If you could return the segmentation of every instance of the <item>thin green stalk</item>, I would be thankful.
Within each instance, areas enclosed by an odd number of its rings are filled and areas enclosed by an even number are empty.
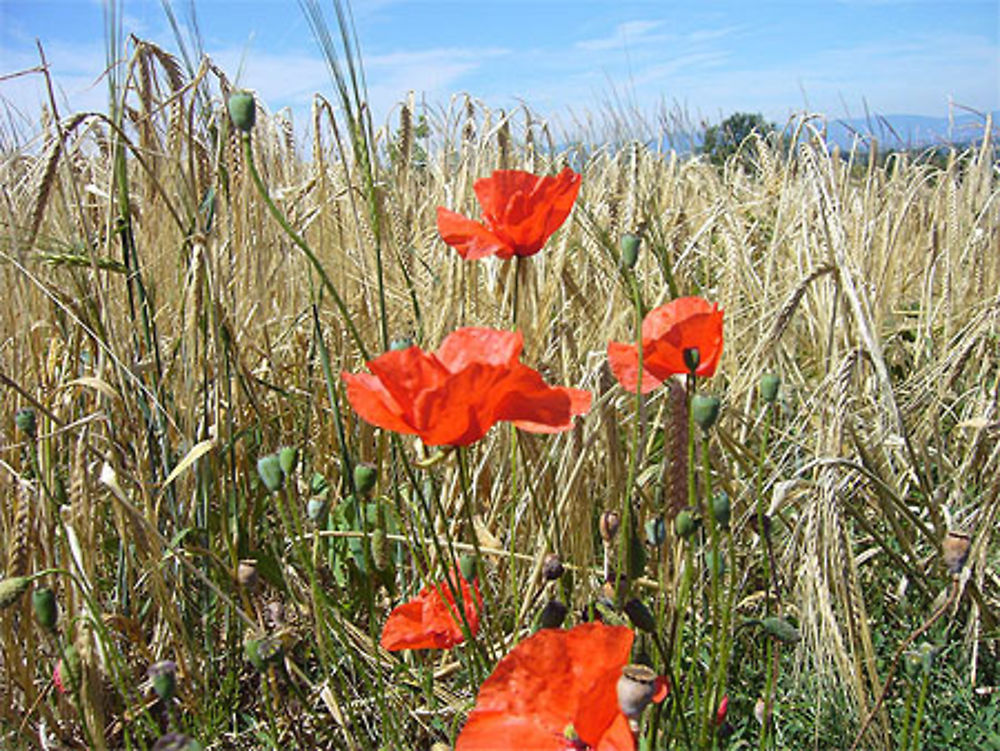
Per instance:
[[[921,743],[921,727],[925,709],[926,699],[928,694],[930,679],[930,670],[924,666],[920,692],[918,697],[916,714],[910,738],[913,751],[919,751]]]

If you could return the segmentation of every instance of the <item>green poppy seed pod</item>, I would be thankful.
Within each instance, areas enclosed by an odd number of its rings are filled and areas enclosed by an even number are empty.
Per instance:
[[[478,568],[478,562],[476,556],[466,554],[459,557],[459,567],[465,581],[471,584],[477,579]]]
[[[620,710],[630,719],[637,719],[656,694],[657,686],[657,674],[647,665],[629,664],[624,667],[616,686],[617,696]]]
[[[684,349],[682,354],[684,362],[690,373],[695,373],[700,363],[700,350],[696,347]]]
[[[310,521],[317,526],[324,526],[327,518],[329,506],[328,501],[324,498],[319,498],[313,497],[307,503],[307,515]]]
[[[606,544],[610,544],[615,538],[618,532],[620,525],[620,516],[617,512],[608,510],[604,512],[600,518],[599,527],[601,537]]]
[[[376,484],[377,474],[375,466],[368,463],[359,463],[354,468],[353,476],[356,489],[361,495],[366,496],[370,495]]]
[[[156,741],[152,747],[152,751],[202,751],[201,744],[187,736],[180,733],[171,732],[162,736]]]
[[[278,454],[279,464],[285,476],[287,477],[292,475],[298,463],[298,452],[296,448],[292,447],[284,447],[279,450]]]
[[[691,406],[693,419],[702,429],[707,431],[714,426],[719,414],[721,402],[717,396],[699,394],[692,397]]]
[[[784,618],[779,616],[770,616],[762,619],[761,624],[762,628],[766,634],[785,644],[793,644],[801,641],[801,635],[797,628]]]
[[[252,93],[245,90],[232,92],[228,101],[228,110],[233,123],[237,129],[245,133],[250,133],[255,125],[256,113],[255,99]]]
[[[376,528],[373,532],[371,538],[371,549],[373,561],[376,570],[380,571],[384,571],[388,568],[390,560],[389,551],[389,542],[387,538],[385,530],[381,528]]]
[[[666,537],[666,523],[663,517],[658,516],[648,520],[644,525],[647,543],[652,546],[658,547],[664,544]]]
[[[725,573],[726,567],[725,557],[720,551],[707,550],[704,555],[705,564],[707,569],[711,572],[715,572],[716,576],[721,578]]]
[[[675,531],[678,536],[683,539],[689,539],[696,532],[698,524],[698,520],[690,510],[682,510],[676,516],[674,522]]]
[[[55,594],[51,588],[42,586],[35,589],[32,593],[32,605],[36,619],[41,627],[49,631],[54,630],[58,619],[57,604]]]
[[[257,464],[258,474],[268,491],[272,492],[276,492],[281,489],[284,483],[284,474],[278,454],[269,454],[258,459]]]
[[[631,269],[635,267],[637,262],[641,244],[641,240],[638,235],[631,233],[627,233],[622,236],[620,243],[621,249],[621,263],[624,268]]]
[[[960,575],[968,557],[971,545],[971,539],[969,535],[959,531],[949,531],[942,543],[943,559],[951,575]]]
[[[711,509],[716,523],[723,529],[728,529],[731,517],[731,503],[728,494],[721,490],[713,496],[711,503]]]
[[[154,690],[158,697],[164,702],[168,702],[174,697],[176,690],[176,677],[177,665],[172,661],[168,660],[164,660],[155,663],[150,666],[147,671],[147,675],[150,679]]]
[[[81,684],[82,672],[82,666],[80,656],[74,645],[70,644],[64,649],[62,658],[58,664],[58,669],[61,682],[67,692],[75,695],[79,690]]]
[[[6,609],[15,603],[27,589],[31,581],[29,577],[23,576],[17,576],[0,580],[0,610]]]
[[[391,341],[390,346],[390,351],[398,351],[407,349],[415,345],[412,338],[406,337],[399,337]]]
[[[30,408],[21,408],[15,414],[15,425],[18,429],[26,434],[29,438],[34,439],[37,434],[37,418],[34,410]]]
[[[560,628],[564,621],[568,612],[567,606],[557,599],[550,599],[539,613],[538,624],[538,629]]]
[[[546,556],[543,562],[542,571],[544,581],[555,581],[562,577],[564,571],[564,567],[559,556],[553,553]]]
[[[918,678],[923,667],[923,658],[919,651],[907,652],[904,662],[904,666],[907,676],[912,680]]]
[[[649,608],[639,599],[633,598],[626,602],[623,609],[631,622],[636,628],[647,633],[656,633],[657,629],[655,620]]]
[[[780,376],[773,373],[767,373],[762,376],[759,383],[759,387],[761,398],[768,404],[774,403],[777,399],[781,381]]]

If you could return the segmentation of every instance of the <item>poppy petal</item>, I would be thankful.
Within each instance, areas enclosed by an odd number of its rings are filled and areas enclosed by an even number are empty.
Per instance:
[[[377,377],[370,374],[354,374],[343,372],[341,376],[347,387],[346,396],[351,406],[362,419],[381,428],[405,434],[413,434],[418,432],[401,417],[401,408]]]
[[[391,652],[406,649],[448,649],[464,641],[465,635],[462,622],[451,587],[446,581],[425,586],[415,598],[398,606],[391,611],[383,628],[380,644]],[[460,582],[463,607],[470,630],[474,634],[478,631],[479,613],[482,607],[482,598],[476,581],[474,592],[466,580],[453,570],[450,575],[453,587],[456,579]]]
[[[504,367],[513,367],[517,362],[523,348],[523,336],[520,331],[514,332],[478,327],[464,327],[453,332],[444,339],[435,354],[439,361],[452,373],[457,372],[474,362]]]
[[[636,346],[617,342],[609,342],[607,351],[609,364],[614,375],[623,388],[632,393],[636,392],[639,376],[639,365],[638,350]],[[645,368],[642,372],[642,393],[646,394],[654,390],[662,384],[662,380]]]
[[[635,737],[624,714],[618,713],[608,728],[594,747],[596,751],[635,751]]]
[[[454,248],[462,258],[472,260],[506,252],[508,256],[513,253],[503,240],[483,225],[442,207],[437,207],[437,222],[439,234],[444,242]]]

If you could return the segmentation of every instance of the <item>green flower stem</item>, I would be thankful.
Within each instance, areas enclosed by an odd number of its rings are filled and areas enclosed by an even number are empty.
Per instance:
[[[908,751],[909,744],[908,743],[909,738],[910,722],[912,717],[913,705],[913,685],[912,681],[907,681],[907,686],[904,704],[904,711],[899,746],[900,751]]]
[[[619,577],[624,567],[624,572],[629,578],[633,572],[632,550],[632,538],[634,523],[632,517],[632,497],[639,459],[642,431],[643,396],[642,389],[642,380],[644,359],[642,336],[643,306],[638,286],[633,272],[629,268],[626,272],[629,280],[635,317],[635,331],[638,365],[636,388],[634,403],[634,417],[632,441],[627,477],[622,499],[621,523],[619,533],[620,552],[618,569]],[[614,584],[616,593],[618,586],[617,580]]]
[[[924,665],[920,692],[917,702],[916,716],[915,717],[910,738],[913,751],[919,751],[921,743],[920,730],[924,714],[926,699],[928,694],[930,679],[930,670]]]
[[[773,417],[774,405],[769,403],[766,407],[764,427],[756,471],[755,484],[755,495],[757,502],[757,524],[761,550],[765,598],[765,612],[769,617],[772,613],[771,592],[771,574],[769,540],[765,525],[765,507],[763,493],[763,477]],[[775,676],[774,664],[775,660],[773,653],[774,647],[772,639],[767,638],[765,657],[765,720],[761,725],[759,740],[759,747],[762,751],[768,747],[769,719]]]
[[[316,256],[304,239],[293,229],[271,198],[255,166],[249,134],[243,133],[242,137],[244,157],[253,181],[260,195],[274,218],[290,238],[303,252],[319,276],[324,286],[330,293],[354,342],[365,360],[372,359],[339,293]]]
[[[703,709],[702,744],[707,743],[710,735],[715,712],[723,692],[720,684],[724,635],[722,628],[720,609],[720,582],[719,567],[723,565],[719,529],[712,500],[712,489],[710,459],[709,434],[707,430],[702,430],[702,469],[704,481],[704,496],[707,502],[712,563],[710,570],[712,629],[711,648],[712,652],[709,675],[709,684],[706,688],[706,705]]]

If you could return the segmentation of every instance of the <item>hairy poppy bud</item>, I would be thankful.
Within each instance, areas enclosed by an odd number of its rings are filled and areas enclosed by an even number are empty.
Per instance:
[[[700,350],[696,347],[684,348],[682,355],[684,362],[690,373],[693,374],[696,372],[701,360],[700,355]]]
[[[36,619],[43,628],[50,631],[54,630],[57,622],[57,604],[55,594],[51,588],[42,586],[35,589],[32,594],[32,604]]]
[[[283,447],[278,451],[279,466],[286,477],[292,475],[298,463],[298,452],[296,448],[292,447]]]
[[[152,747],[152,751],[202,751],[201,744],[185,735],[173,731],[162,736],[156,741]]]
[[[27,589],[31,581],[29,577],[23,576],[17,576],[0,580],[0,610],[5,609],[15,603]]]
[[[658,516],[647,520],[644,526],[646,535],[646,541],[650,546],[659,547],[664,543],[666,538],[666,523],[662,516]]]
[[[377,528],[372,532],[371,539],[371,549],[373,561],[376,570],[380,571],[384,571],[388,568],[389,562],[389,542],[386,536],[385,530],[381,528]]]
[[[259,579],[256,559],[244,559],[239,561],[237,571],[237,581],[241,587],[251,590],[255,589],[259,582]]]
[[[353,472],[355,487],[358,493],[365,496],[369,495],[374,488],[377,477],[377,473],[374,465],[366,463],[359,463],[354,468]]]
[[[660,689],[660,683],[654,670],[645,665],[629,664],[624,667],[616,686],[619,708],[630,719],[638,718],[647,705],[652,701]]]
[[[559,628],[564,621],[568,611],[567,606],[557,599],[550,599],[543,608],[540,613],[538,619],[538,629]]]
[[[627,233],[622,236],[620,243],[621,249],[621,263],[624,268],[633,269],[637,262],[641,243],[641,239],[638,235],[631,233]]]
[[[971,539],[969,535],[959,531],[949,531],[942,543],[944,561],[950,573],[954,575],[960,574],[968,557],[971,545]]]
[[[462,555],[459,559],[459,568],[466,582],[473,583],[477,577],[478,561],[474,555]]]
[[[255,125],[256,113],[256,108],[253,94],[249,91],[241,90],[232,93],[228,100],[228,108],[230,116],[237,129],[245,133],[250,133]]]
[[[284,474],[278,454],[274,453],[263,456],[258,459],[257,464],[258,475],[265,486],[270,492],[275,492],[281,489],[284,483]]]
[[[17,428],[23,432],[30,438],[34,439],[37,434],[37,421],[35,411],[30,408],[21,408],[15,414],[15,424]]]
[[[715,521],[722,529],[728,529],[731,516],[731,506],[728,494],[721,490],[713,496],[711,503],[711,509]]]
[[[798,643],[801,639],[801,635],[796,627],[787,620],[779,616],[770,616],[761,620],[761,626],[766,634],[773,637],[782,643],[789,644]]]
[[[649,633],[655,633],[657,629],[655,620],[649,608],[639,599],[633,598],[626,602],[623,609],[631,622],[637,629]]]
[[[161,700],[168,703],[174,696],[176,689],[176,675],[177,665],[172,661],[168,660],[164,660],[155,663],[148,668],[147,674],[151,681],[154,691]]]
[[[620,515],[614,511],[605,511],[600,518],[599,528],[602,539],[606,544],[610,544],[617,535],[620,525]]]
[[[696,532],[698,524],[698,520],[690,510],[682,510],[676,516],[674,522],[675,531],[678,536],[683,539],[688,539]]]
[[[724,695],[716,712],[715,721],[716,726],[721,726],[725,721],[728,709],[729,699],[728,695]]]
[[[704,430],[709,430],[715,423],[718,417],[721,403],[719,397],[698,394],[692,397],[691,405],[693,420]]]
[[[559,556],[553,553],[548,555],[543,561],[542,574],[545,581],[554,581],[559,579],[564,573],[564,567]]]
[[[308,500],[306,509],[309,520],[317,526],[323,526],[326,520],[328,511],[328,501],[324,498],[314,498]]]
[[[760,378],[759,387],[761,397],[765,402],[770,404],[775,402],[777,398],[781,381],[780,376],[773,373],[767,373]]]
[[[64,649],[62,658],[57,665],[54,678],[63,688],[63,693],[70,693],[75,695],[79,690],[81,682],[82,670],[80,655],[74,646],[70,644]]]

